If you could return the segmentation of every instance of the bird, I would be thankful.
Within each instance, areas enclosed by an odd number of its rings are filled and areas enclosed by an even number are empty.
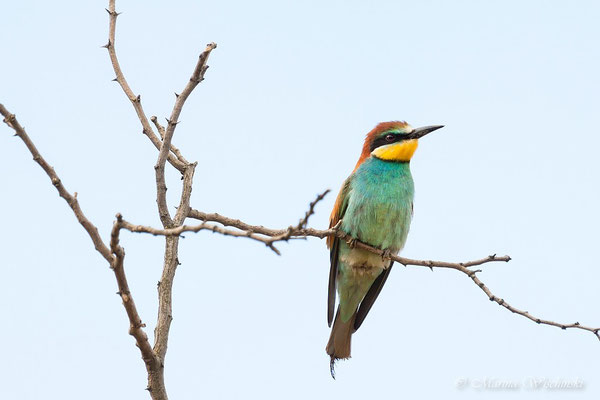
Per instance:
[[[327,245],[330,250],[330,269],[328,287],[327,316],[329,328],[334,324],[325,350],[330,357],[330,373],[335,380],[335,361],[351,358],[351,336],[361,326],[390,274],[393,262],[384,256],[399,253],[405,245],[413,214],[414,184],[410,169],[410,162],[417,148],[419,139],[431,132],[440,129],[443,125],[427,126],[415,129],[403,121],[381,122],[366,135],[361,154],[352,173],[344,182],[336,199],[330,218],[330,229],[335,227],[352,238],[348,242],[336,236],[328,236]],[[356,246],[356,240],[384,251],[382,256]],[[334,311],[336,300],[336,288],[339,295],[339,304],[334,318]]]

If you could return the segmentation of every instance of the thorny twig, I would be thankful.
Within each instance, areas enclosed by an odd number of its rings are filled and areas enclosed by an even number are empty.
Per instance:
[[[129,333],[134,337],[139,348],[149,374],[152,369],[158,368],[157,360],[148,341],[148,337],[142,328],[144,327],[129,289],[123,265],[125,253],[119,242],[118,234],[121,228],[119,218],[113,227],[110,243],[110,250],[100,236],[97,229],[87,218],[81,209],[77,200],[77,194],[72,195],[66,190],[57,174],[41,155],[23,128],[16,119],[15,115],[11,113],[0,103],[0,112],[4,117],[4,121],[26,145],[35,160],[49,176],[52,183],[71,208],[75,215],[90,237],[97,251],[105,258],[115,275],[119,290],[118,294],[121,298],[130,322]]]
[[[150,119],[153,123],[157,129],[161,138],[161,140],[164,140],[165,134],[165,130],[164,126],[161,125],[156,116],[152,116]],[[171,152],[173,152],[178,159],[184,163],[187,164],[188,162],[182,154],[179,149],[172,144],[171,145]]]
[[[73,211],[77,219],[87,232],[94,244],[96,250],[110,263],[114,260],[110,250],[102,240],[96,227],[87,218],[81,209],[78,201],[76,192],[72,195],[67,191],[53,168],[46,161],[41,155],[34,144],[18,121],[15,115],[11,113],[0,103],[0,114],[4,116],[4,122],[15,131],[15,136],[18,136],[26,145],[34,159],[46,173],[57,190],[59,194],[68,204]]]
[[[179,122],[179,117],[186,101],[189,96],[198,84],[204,79],[204,75],[208,68],[207,63],[209,55],[217,46],[215,43],[209,43],[200,55],[197,63],[191,77],[182,92],[177,96],[164,136],[155,167],[155,172],[157,191],[157,201],[161,222],[166,229],[174,226],[170,216],[166,200],[165,164],[170,154],[171,143],[176,127]]]
[[[189,216],[204,221],[204,225],[208,222],[216,222],[226,226],[234,227],[243,232],[257,233],[272,238],[266,242],[272,245],[274,242],[294,238],[316,237],[321,238],[334,235],[348,242],[352,241],[354,246],[374,253],[397,262],[405,266],[421,266],[431,268],[443,268],[456,270],[468,276],[488,297],[492,301],[512,312],[540,324],[558,327],[562,329],[579,329],[591,332],[600,340],[600,328],[595,328],[582,325],[578,322],[567,324],[552,321],[535,317],[528,312],[514,307],[501,298],[493,294],[489,288],[481,281],[476,274],[482,270],[472,270],[468,268],[492,262],[507,262],[512,259],[508,256],[491,255],[481,259],[460,263],[453,263],[441,261],[411,259],[390,254],[382,250],[356,240],[352,237],[339,229],[340,222],[334,227],[327,230],[315,230],[311,228],[302,228],[300,223],[296,228],[291,227],[286,230],[277,230],[248,224],[237,219],[228,218],[215,213],[209,214],[192,209]],[[318,201],[322,199],[327,192],[325,192],[312,202],[306,215],[309,215]],[[264,238],[258,241],[264,242]]]
[[[116,76],[113,80],[118,83],[132,104],[144,131],[143,132],[157,149],[161,148],[162,143],[153,130],[143,109],[141,102],[141,95],[135,95],[122,72],[117,56],[115,46],[116,27],[117,17],[121,14],[116,12],[115,7],[115,0],[109,0],[109,6],[107,10],[109,17],[109,35],[108,42],[103,47],[107,49]],[[169,154],[168,159],[172,166],[183,173],[185,169],[185,162],[179,160],[173,155]]]
[[[129,334],[133,336],[141,353],[149,374],[153,374],[160,366],[160,360],[154,352],[150,344],[146,333],[142,328],[146,327],[141,318],[138,312],[129,288],[124,268],[125,250],[119,245],[119,236],[122,225],[122,218],[118,215],[111,231],[110,247],[114,257],[111,267],[114,273],[119,290],[117,293],[121,298],[130,322]]]
[[[208,67],[206,63],[210,53],[217,45],[211,42],[201,54],[189,81],[181,94],[177,96],[167,127],[163,127],[155,116],[150,119],[157,129],[159,136],[155,134],[142,107],[140,95],[135,96],[122,72],[116,55],[115,44],[116,21],[119,14],[115,9],[115,0],[109,0],[109,40],[105,46],[108,50],[117,81],[132,104],[143,127],[143,131],[159,151],[158,158],[155,167],[155,174],[158,212],[161,221],[165,229],[175,228],[182,225],[190,209],[189,205],[192,191],[192,184],[196,163],[189,163],[178,149],[172,145],[172,140],[179,116],[187,99],[197,85],[201,82]],[[179,264],[178,255],[179,236],[167,236],[165,246],[164,265],[158,290],[159,302],[157,324],[155,330],[155,342],[152,350],[158,362],[151,365],[146,363],[148,371],[148,389],[153,399],[168,399],[164,382],[164,362],[167,350],[167,346],[172,315],[172,287],[176,269]],[[169,212],[166,198],[165,165],[167,161],[175,168],[182,173],[182,193],[176,215],[172,219]],[[119,216],[114,229],[121,229],[123,221]]]

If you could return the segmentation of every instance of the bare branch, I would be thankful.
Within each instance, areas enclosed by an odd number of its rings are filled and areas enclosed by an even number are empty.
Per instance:
[[[170,328],[172,320],[172,288],[177,266],[179,265],[178,254],[178,249],[179,237],[174,235],[166,238],[165,254],[163,271],[158,289],[159,305],[157,324],[155,330],[155,338],[154,351],[163,362],[167,351]],[[181,226],[186,218],[190,208],[189,206],[192,190],[192,185],[195,168],[197,163],[188,164],[183,177],[183,187],[179,206],[173,222],[174,225]]]
[[[35,161],[39,164],[49,177],[61,196],[70,206],[78,220],[87,232],[94,244],[96,249],[108,262],[115,275],[119,290],[118,294],[121,298],[130,322],[129,333],[134,337],[139,348],[148,373],[149,387],[156,388],[155,393],[159,394],[164,392],[164,397],[155,396],[156,399],[166,399],[166,394],[162,377],[162,364],[152,350],[146,334],[143,330],[145,326],[142,322],[130,292],[124,270],[123,264],[125,253],[123,249],[119,244],[119,232],[121,228],[122,219],[119,214],[111,232],[110,250],[100,238],[97,228],[85,217],[78,203],[76,192],[73,196],[66,190],[53,168],[47,163],[17,120],[14,114],[9,113],[4,106],[0,104],[0,113],[5,117],[4,122],[16,132],[16,136],[20,137],[31,152]]]
[[[123,219],[122,224],[122,228],[135,233],[147,233],[156,236],[181,236],[182,234],[187,232],[196,233],[204,230],[209,231],[227,236],[249,238],[260,242],[264,244],[272,250],[278,255],[281,255],[280,251],[273,245],[270,237],[266,237],[262,235],[248,231],[230,230],[217,225],[211,224],[205,222],[201,224],[192,226],[188,225],[181,225],[174,228],[164,229],[159,229],[147,226],[133,224]],[[308,235],[289,238],[292,239],[304,239]],[[335,233],[332,231],[322,231],[332,234]],[[323,237],[328,236],[325,232]]]
[[[454,269],[468,276],[488,297],[492,301],[512,312],[540,324],[558,327],[562,329],[579,329],[591,332],[600,340],[600,328],[595,328],[582,325],[578,322],[568,324],[560,323],[535,317],[528,312],[519,309],[512,306],[503,299],[495,296],[485,284],[477,277],[478,270],[471,270],[467,268],[493,262],[507,262],[512,259],[508,256],[501,256],[491,255],[481,259],[460,263],[453,263],[441,261],[425,260],[416,260],[389,254],[382,250],[356,240],[339,229],[340,224],[328,230],[317,230],[310,228],[291,227],[285,230],[266,228],[262,226],[254,226],[236,219],[225,217],[215,213],[210,214],[191,209],[189,217],[205,221],[199,226],[186,227],[185,231],[196,231],[201,226],[210,221],[237,228],[241,231],[238,237],[244,236],[244,232],[272,237],[266,242],[271,244],[278,240],[284,240],[301,237],[315,237],[322,238],[334,235],[354,246],[374,253],[397,262],[405,266],[420,266],[432,268]],[[315,204],[311,203],[311,209]]]
[[[166,202],[166,185],[164,175],[164,168],[167,160],[184,175],[184,188],[181,202],[186,213],[189,206],[189,197],[191,193],[191,182],[196,164],[190,165],[176,148],[175,153],[171,153],[171,138],[168,133],[162,134],[160,124],[155,120],[155,124],[163,140],[158,139],[150,125],[141,105],[139,96],[135,97],[121,71],[115,51],[115,37],[116,19],[118,15],[115,10],[115,0],[109,0],[109,7],[108,12],[110,16],[109,35],[109,41],[107,47],[117,80],[132,103],[143,127],[144,132],[159,151],[159,161],[155,167],[157,180],[157,199],[160,217],[164,227],[170,227],[173,223],[169,214]],[[152,368],[148,368],[148,389],[153,399],[168,399],[164,382],[164,359],[166,352],[169,328],[172,319],[171,300],[172,281],[179,262],[177,258],[179,237],[168,237],[166,241],[163,272],[161,280],[164,284],[159,287],[159,305],[157,325],[155,329],[155,342],[153,353],[158,361]],[[164,144],[166,138],[169,142]]]
[[[181,225],[187,217],[189,213],[190,209],[190,202],[192,191],[193,175],[194,177],[195,167],[197,166],[197,162],[191,164],[189,163],[183,177],[181,198],[180,199],[180,203],[177,209],[177,212],[175,216],[174,221],[176,225]]]
[[[172,138],[181,112],[186,100],[197,85],[202,81],[207,68],[206,63],[211,52],[217,45],[211,42],[201,54],[190,80],[181,94],[177,96],[167,127],[164,133],[161,147],[155,169],[157,193],[157,201],[159,216],[164,228],[172,228],[182,225],[190,210],[190,201],[192,189],[192,182],[196,163],[186,165],[184,172],[182,192],[179,206],[174,221],[170,216],[166,200],[165,163],[171,151]],[[155,329],[155,338],[154,351],[163,362],[166,355],[171,321],[172,321],[172,286],[177,267],[179,265],[178,254],[179,236],[167,236],[166,241],[163,272],[158,289],[159,305],[157,325]],[[155,120],[155,124],[160,131],[159,124]]]
[[[149,375],[149,382],[153,380],[150,376],[159,373],[160,367],[160,361],[153,351],[146,334],[142,328],[146,326],[141,319],[130,291],[124,269],[124,263],[125,251],[119,244],[119,234],[123,224],[122,216],[118,213],[111,232],[111,239],[110,244],[111,250],[114,255],[114,260],[111,264],[111,268],[115,275],[117,281],[119,292],[116,292],[121,298],[128,317],[130,322],[129,334],[135,338],[137,346],[140,350]]]
[[[112,66],[117,78],[113,80],[118,82],[129,100],[131,102],[143,128],[143,132],[150,140],[157,149],[161,148],[162,144],[161,140],[157,137],[150,124],[141,104],[141,95],[136,96],[130,87],[122,71],[116,54],[115,43],[116,22],[119,14],[115,10],[115,0],[109,0],[109,6],[107,10],[109,17],[109,34],[108,43],[104,46],[108,51]],[[185,169],[185,163],[177,159],[174,155],[168,154],[168,159],[171,165],[183,173]]]
[[[168,344],[168,340],[171,323],[173,319],[172,312],[172,290],[174,275],[179,264],[178,251],[179,237],[175,236],[168,236],[165,241],[165,250],[162,275],[158,285],[158,294],[159,302],[157,324],[154,331],[155,336],[154,351],[164,364]]]
[[[285,233],[271,237],[269,246],[278,241],[286,241],[290,239],[294,233],[294,232],[298,232],[305,228],[308,222],[309,217],[314,214],[314,208],[318,202],[322,200],[330,191],[330,189],[329,189],[318,195],[315,200],[309,204],[309,210],[305,214],[305,215],[299,222],[297,226],[289,226]]]
[[[12,114],[0,103],[0,112],[4,117],[4,122],[15,131],[15,135],[21,138],[33,156],[33,158],[47,174],[60,195],[68,204],[73,211],[78,221],[84,228],[90,237],[97,251],[110,263],[114,260],[110,250],[102,240],[97,229],[87,218],[82,211],[78,202],[76,192],[72,196],[65,188],[60,179],[54,170],[45,160],[41,155],[34,144],[29,137],[24,129],[17,120],[14,114]]]
[[[169,229],[173,224],[168,209],[166,199],[166,188],[164,169],[167,158],[170,153],[172,139],[180,114],[187,99],[197,85],[204,79],[204,75],[208,67],[206,63],[210,54],[217,46],[215,43],[210,43],[200,55],[198,61],[190,79],[182,92],[177,98],[174,105],[160,149],[158,159],[155,168],[157,191],[157,202],[159,210],[159,215],[164,227]]]
[[[165,128],[161,125],[156,116],[152,116],[150,119],[154,124],[158,131],[162,141],[163,139],[164,141],[165,132]],[[172,144],[171,145],[171,152],[181,161],[186,164],[188,164],[188,162],[182,154],[179,149]]]
[[[327,194],[331,191],[330,189],[326,189],[323,193],[319,194],[316,199],[309,204],[309,211],[308,209],[303,218],[302,218],[297,226],[297,229],[301,229],[306,227],[308,223],[310,216],[314,215],[314,209],[317,203],[324,199]]]
[[[235,219],[224,216],[217,213],[206,213],[192,208],[189,212],[188,217],[199,220],[209,222],[217,222],[225,226],[234,227],[243,231],[257,233],[269,236],[274,236],[282,234],[286,232],[286,230],[267,228],[261,225],[250,225],[238,219]]]

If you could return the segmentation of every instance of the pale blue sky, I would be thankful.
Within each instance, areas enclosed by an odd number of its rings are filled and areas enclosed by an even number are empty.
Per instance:
[[[189,160],[199,160],[192,206],[276,228],[296,223],[316,194],[329,187],[336,193],[358,157],[364,136],[378,121],[405,119],[414,126],[443,124],[447,127],[423,139],[412,165],[416,186],[415,216],[404,256],[463,261],[495,253],[512,255],[512,263],[485,266],[480,276],[496,295],[542,318],[600,326],[598,307],[599,137],[600,6],[594,1],[457,1],[331,1],[327,2],[239,1],[118,1],[117,49],[125,73],[149,115],[167,116],[206,42],[217,42],[205,80],[186,104],[174,141]],[[181,265],[174,286],[174,319],[166,367],[168,391],[172,399],[441,398],[599,398],[600,342],[589,333],[539,326],[490,302],[469,279],[457,272],[396,267],[362,329],[353,338],[353,359],[339,364],[336,382],[328,372],[326,306],[328,254],[323,241],[312,239],[281,246],[281,258],[254,242],[200,232],[181,241]],[[145,371],[116,291],[115,278],[69,210],[20,141],[3,125],[0,129],[0,167],[3,172],[2,284],[0,309],[5,325],[0,331],[4,362],[0,365],[1,399],[145,399]],[[69,190],[78,192],[81,206],[106,239],[116,211],[132,222],[158,226],[153,179],[157,153],[145,138],[130,104],[115,82],[106,50],[108,19],[103,1],[22,1],[3,4],[0,101],[16,115]],[[126,268],[138,308],[152,336],[156,310],[156,285],[161,269],[162,239],[124,233],[122,241],[127,251]],[[565,392],[523,389],[501,393],[455,388],[456,380],[505,379],[523,384],[530,378],[584,380],[585,389]],[[324,229],[335,197],[334,193],[319,205],[310,225]],[[180,180],[171,172],[168,192],[173,205]]]

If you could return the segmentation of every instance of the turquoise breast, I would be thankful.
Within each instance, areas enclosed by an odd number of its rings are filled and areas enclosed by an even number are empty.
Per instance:
[[[382,249],[388,249],[395,254],[404,247],[408,233],[412,216],[414,193],[414,184],[408,163],[390,162],[371,157],[361,164],[351,179],[348,196],[348,206],[343,218],[341,229],[361,241]]]

